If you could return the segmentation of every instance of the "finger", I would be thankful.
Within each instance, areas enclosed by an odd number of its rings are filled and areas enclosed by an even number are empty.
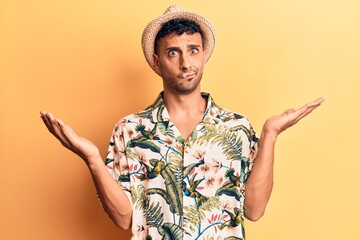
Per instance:
[[[312,108],[307,108],[306,110],[302,112],[297,116],[296,117],[294,120],[294,123],[297,123],[298,122],[303,118],[312,112],[315,108],[316,107],[310,107]]]
[[[46,115],[49,122],[52,130],[53,130],[53,134],[55,134],[57,136],[61,136],[61,133],[60,133],[58,125],[54,116],[52,113],[47,113]]]
[[[294,123],[296,123],[309,114],[319,106],[321,105],[321,103],[325,100],[322,98],[320,98],[305,105],[297,110],[295,115],[294,116]]]
[[[48,128],[51,133],[60,141],[62,145],[68,148],[69,148],[70,145],[68,140],[64,134],[62,129],[59,124],[59,120],[61,121],[60,119],[56,119],[53,114],[47,112],[47,113],[44,114],[44,117]],[[63,122],[62,124],[64,125]]]
[[[76,151],[78,148],[78,136],[75,132],[70,126],[65,124],[61,119],[56,119],[57,123],[61,131],[63,138],[66,142],[68,144],[68,148],[74,150],[72,151]]]
[[[77,142],[75,141],[77,136],[70,126],[66,125],[61,119],[57,119],[55,120],[63,141],[66,143],[66,147],[72,150],[75,150]]]
[[[305,104],[309,107],[311,107],[316,106],[316,107],[320,105],[325,99],[321,97],[313,101],[308,103],[309,104]]]
[[[51,122],[51,119],[48,112],[41,112],[41,117],[44,123],[49,131],[50,132],[53,134],[55,133],[54,130],[53,126]]]

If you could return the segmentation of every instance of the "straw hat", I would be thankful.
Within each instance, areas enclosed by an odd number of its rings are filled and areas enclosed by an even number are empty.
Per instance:
[[[199,26],[203,34],[204,40],[204,54],[205,62],[207,62],[211,55],[213,51],[215,44],[215,31],[211,23],[206,19],[198,14],[191,12],[185,10],[176,5],[171,5],[164,13],[164,14],[151,21],[145,28],[143,32],[142,39],[142,46],[143,52],[148,63],[153,70],[155,65],[153,57],[154,51],[154,44],[156,36],[159,31],[162,27],[164,23],[176,18],[181,18],[191,20],[196,22]]]

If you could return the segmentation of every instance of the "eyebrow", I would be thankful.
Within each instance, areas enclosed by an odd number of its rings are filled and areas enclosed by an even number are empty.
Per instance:
[[[175,51],[173,50],[177,51],[182,50],[178,47],[170,47],[166,48],[166,51]],[[198,44],[190,44],[189,43],[188,48],[199,48],[202,46]]]

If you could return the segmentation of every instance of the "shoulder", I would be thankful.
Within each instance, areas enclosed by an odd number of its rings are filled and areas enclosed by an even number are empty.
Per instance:
[[[219,124],[223,124],[228,126],[231,127],[239,125],[243,125],[249,128],[251,127],[251,124],[248,118],[242,114],[238,113],[239,112],[232,111],[226,108],[221,107],[215,104],[214,104],[209,113],[210,118],[213,118]]]
[[[124,128],[125,129],[130,129],[135,126],[140,124],[145,125],[153,124],[152,123],[152,119],[153,111],[154,109],[150,107],[147,108],[125,116],[123,117],[116,123],[114,128],[114,132],[122,132]]]

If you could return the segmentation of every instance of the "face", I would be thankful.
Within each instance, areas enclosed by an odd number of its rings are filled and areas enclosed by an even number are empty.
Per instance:
[[[169,91],[175,94],[186,94],[194,92],[196,90],[200,90],[200,86],[199,84],[201,80],[204,66],[204,53],[202,43],[202,39],[200,33],[189,34],[185,33],[179,36],[174,33],[160,39],[158,46],[158,53],[154,55],[156,72],[163,78],[164,91]]]

